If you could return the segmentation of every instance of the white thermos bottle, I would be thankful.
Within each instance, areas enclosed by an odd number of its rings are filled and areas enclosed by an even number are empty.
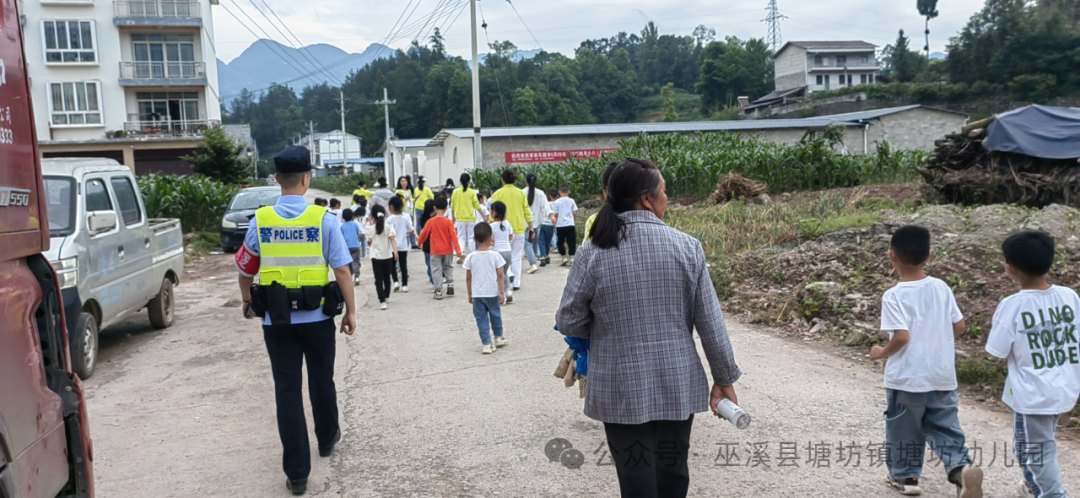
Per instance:
[[[718,413],[724,418],[741,430],[747,428],[751,422],[751,417],[741,408],[726,398],[718,401],[715,407]]]

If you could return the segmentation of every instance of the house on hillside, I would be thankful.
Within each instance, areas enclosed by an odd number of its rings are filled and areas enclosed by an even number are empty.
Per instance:
[[[756,114],[769,107],[803,101],[809,93],[875,83],[879,66],[875,53],[875,45],[861,41],[833,41],[805,42],[788,42],[774,55],[775,91],[753,102],[743,101],[739,102],[747,114]]]
[[[352,134],[344,133],[344,139],[341,129],[325,133],[318,133],[302,137],[297,144],[308,148],[312,155],[312,161],[315,168],[315,176],[320,177],[335,174],[345,174],[362,171],[361,153],[362,139]]]

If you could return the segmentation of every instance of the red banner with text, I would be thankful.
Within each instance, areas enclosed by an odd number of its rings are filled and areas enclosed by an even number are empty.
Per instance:
[[[599,158],[605,153],[617,151],[620,149],[611,148],[609,149],[596,149],[574,150],[550,151],[523,151],[509,152],[505,153],[505,159],[507,164],[524,163],[557,162],[566,160],[572,157],[583,158]]]

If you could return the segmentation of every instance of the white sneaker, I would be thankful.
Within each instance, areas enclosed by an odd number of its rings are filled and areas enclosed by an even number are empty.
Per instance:
[[[387,310],[387,303],[383,302],[385,303],[381,303],[380,308],[380,310]]]
[[[562,261],[560,266],[567,266],[570,262],[570,260],[568,258],[564,257],[563,256]]]
[[[496,351],[496,347],[493,343],[488,343],[483,346],[482,353],[485,354],[491,354],[495,352]]]
[[[401,292],[406,293],[410,292],[407,286],[402,286],[401,291]]]
[[[1019,485],[1018,489],[1020,497],[1030,497],[1035,496],[1033,492],[1027,484],[1026,482],[1022,481]]]
[[[536,264],[532,264],[527,272],[527,273],[532,274],[536,273],[538,270],[538,265]]]
[[[400,290],[401,286],[400,287],[400,282],[394,282],[393,287],[393,291],[396,292]]]
[[[506,346],[507,342],[506,338],[503,336],[496,336],[494,339],[494,344],[496,348]]]
[[[442,300],[443,298],[443,294],[442,290],[436,290],[434,294],[434,298],[437,300]]]

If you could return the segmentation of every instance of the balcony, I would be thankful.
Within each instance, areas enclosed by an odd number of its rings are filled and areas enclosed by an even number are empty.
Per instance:
[[[196,1],[162,0],[116,0],[114,4],[114,25],[119,26],[188,27],[203,27],[200,4]]]
[[[120,62],[120,72],[119,85],[124,86],[204,86],[208,84],[206,73],[206,64],[202,62],[127,62]]]
[[[219,129],[221,125],[220,120],[175,120],[165,119],[150,121],[131,121],[125,122],[124,130],[127,137],[134,138],[197,138],[202,136],[204,129]],[[137,119],[138,115],[133,116]]]

